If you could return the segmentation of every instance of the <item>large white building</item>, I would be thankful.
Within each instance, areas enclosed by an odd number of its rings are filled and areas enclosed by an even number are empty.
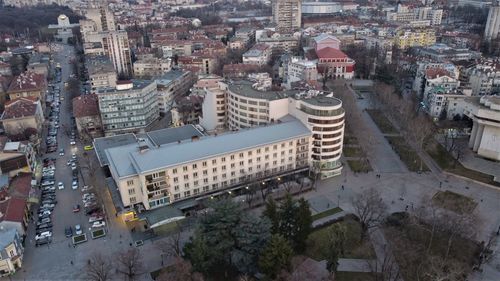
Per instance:
[[[289,61],[287,67],[287,74],[286,78],[287,86],[290,87],[291,83],[295,82],[304,81],[317,81],[318,77],[318,73],[316,64],[314,61],[304,60],[296,57],[292,57]]]
[[[469,143],[469,147],[480,156],[500,162],[500,97],[496,96],[484,96],[479,98],[472,98],[466,105],[464,113],[473,120],[473,126]]]
[[[173,129],[170,134],[163,133],[161,138],[171,138],[172,142],[160,144],[152,142],[147,138],[140,138],[137,142],[105,150],[105,157],[124,208],[130,208],[139,203],[147,210],[171,204],[172,202],[220,192],[242,189],[253,183],[265,185],[268,181],[292,174],[309,171],[323,178],[339,175],[342,169],[341,156],[344,132],[344,112],[341,101],[330,94],[315,92],[288,91],[281,93],[254,90],[249,80],[225,84],[227,88],[221,88],[221,97],[226,91],[227,109],[231,131],[204,136],[191,132],[192,137],[181,131],[188,130],[192,131],[194,127],[186,126]],[[219,106],[215,101],[212,106]]]
[[[441,9],[434,9],[431,7],[426,7],[410,8],[399,3],[395,12],[387,12],[386,17],[388,21],[397,22],[404,22],[414,26],[436,25],[440,25],[442,20],[443,10]]]
[[[145,80],[134,80],[132,81],[118,81],[116,87],[103,89],[98,90],[97,94],[99,102],[99,109],[101,116],[102,124],[106,135],[111,135],[128,132],[137,132],[143,130],[154,121],[159,118],[157,91],[157,85],[155,81]]]
[[[485,29],[484,36],[484,37],[486,41],[490,41],[497,38],[500,31],[500,4],[498,0],[494,0],[493,5],[489,8],[489,12]]]
[[[30,6],[45,5],[49,5],[56,4],[62,6],[68,5],[67,4],[68,0],[4,0],[2,5],[8,6],[21,7]]]

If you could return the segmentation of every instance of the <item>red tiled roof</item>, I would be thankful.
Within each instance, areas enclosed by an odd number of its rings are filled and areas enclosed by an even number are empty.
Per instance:
[[[318,58],[330,58],[334,59],[339,58],[347,58],[347,55],[341,51],[337,49],[329,47],[328,47],[321,49],[316,52]]]
[[[25,199],[15,198],[11,198],[8,200],[8,204],[6,212],[4,217],[2,218],[6,221],[22,222],[24,217],[26,205],[27,203]]]
[[[445,76],[449,76],[450,74],[448,71],[442,68],[430,68],[426,70],[426,77],[429,79],[434,79],[438,77]]]
[[[17,198],[24,199],[28,198],[31,190],[31,185],[32,175],[29,173],[22,173],[12,179],[10,184],[11,190],[11,194],[10,194],[13,198]]]
[[[73,99],[73,114],[76,118],[80,117],[91,116],[99,115],[99,111],[98,100],[97,95],[93,94],[89,94],[87,95],[82,95],[77,97]]]
[[[33,116],[36,114],[37,106],[38,108],[38,103],[35,98],[22,97],[22,98],[17,99],[10,101],[5,104],[5,109],[2,118],[3,120],[10,119],[26,117]]]
[[[46,83],[44,75],[35,73],[31,71],[27,71],[15,77],[12,81],[8,90],[8,92],[27,91],[40,90],[44,87]]]

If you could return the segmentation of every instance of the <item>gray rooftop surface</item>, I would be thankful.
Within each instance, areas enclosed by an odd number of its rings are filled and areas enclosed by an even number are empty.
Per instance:
[[[300,92],[298,90],[278,91],[260,91],[253,88],[252,86],[254,83],[250,81],[246,80],[239,80],[228,83],[228,87],[230,91],[236,94],[256,99],[275,100],[286,98],[295,95]]]
[[[143,89],[155,82],[154,80],[144,80],[134,79],[130,81],[133,85],[133,88],[130,89],[118,90],[115,88],[108,88],[100,89],[98,90],[98,94],[112,93],[123,92],[131,92]],[[116,82],[119,84],[120,82],[121,81]]]
[[[122,178],[135,175],[139,172],[142,173],[178,165],[189,162],[218,156],[278,142],[294,138],[306,136],[310,136],[311,132],[299,121],[295,119],[293,121],[280,123],[271,125],[238,131],[216,136],[210,136],[202,137],[197,141],[184,141],[180,143],[173,143],[156,148],[152,148],[144,152],[139,152],[136,145],[130,145],[108,149],[106,153],[110,163],[110,169]]]
[[[102,167],[110,164],[109,163],[105,150],[110,148],[128,145],[131,144],[136,143],[136,138],[134,134],[130,133],[108,137],[103,137],[94,139],[94,150],[95,150],[101,166]]]
[[[163,75],[157,78],[156,79],[157,84],[162,85],[167,85],[171,83],[173,81],[177,79],[182,76],[185,72],[186,71],[180,70],[171,70],[169,71]]]
[[[204,135],[192,125],[186,125],[186,126],[157,130],[146,133],[147,136],[154,145],[159,146],[166,144],[189,139],[194,136],[200,137]]]
[[[0,250],[4,249],[7,246],[14,241],[14,240],[16,233],[16,229],[14,228],[8,228],[0,230]]]
[[[90,75],[94,75],[100,73],[104,73],[115,72],[114,66],[110,60],[107,56],[89,56],[85,61],[85,65],[88,71],[89,76]]]
[[[338,99],[333,97],[321,96],[316,96],[311,98],[305,99],[301,99],[305,102],[312,105],[321,106],[337,106],[341,105],[341,101]]]

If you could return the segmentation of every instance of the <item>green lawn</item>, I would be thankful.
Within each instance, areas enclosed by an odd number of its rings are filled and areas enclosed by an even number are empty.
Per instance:
[[[104,229],[100,229],[98,230],[92,231],[91,233],[92,239],[96,239],[102,237],[104,237],[106,234]]]
[[[356,173],[366,173],[372,171],[374,171],[369,163],[369,162],[362,160],[347,160],[347,162],[351,170]]]
[[[442,192],[440,191],[435,194],[432,199],[434,203],[441,207],[452,211],[458,213],[471,213],[476,208],[477,204],[472,198],[456,193],[450,191],[446,191]]]
[[[83,235],[73,236],[73,238],[72,236],[73,244],[77,244],[82,243],[87,241],[86,234],[81,234]]]
[[[376,257],[372,245],[368,239],[361,240],[361,225],[356,221],[348,218],[343,221],[336,223],[345,224],[347,231],[347,236],[345,254],[343,258],[349,258],[372,259]],[[324,249],[327,242],[330,225],[316,230],[311,233],[308,238],[307,241],[306,255],[318,261],[325,260]]]
[[[320,213],[318,213],[312,216],[313,221],[323,218],[328,216],[333,215],[342,211],[342,209],[338,207],[336,207]]]
[[[366,110],[372,119],[376,124],[380,130],[383,134],[398,134],[399,132],[385,116],[380,110],[366,109],[368,110]]]
[[[465,167],[459,162],[440,144],[434,140],[430,140],[425,149],[426,151],[440,167],[442,169],[448,172],[465,177],[481,182],[497,186],[500,186],[500,183],[493,181],[494,177],[490,175],[477,171],[469,169]]]
[[[361,157],[362,155],[362,151],[360,147],[350,146],[344,146],[343,151],[345,157]]]
[[[405,164],[409,170],[414,172],[421,171],[429,171],[428,167],[421,160],[416,151],[407,144],[403,137],[397,136],[398,137],[387,136],[385,137],[389,143],[397,154],[398,154],[400,158]]]

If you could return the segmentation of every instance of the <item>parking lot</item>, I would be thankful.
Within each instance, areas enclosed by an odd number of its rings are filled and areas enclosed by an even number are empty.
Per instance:
[[[38,206],[33,207],[34,221],[28,226],[28,235],[26,239],[23,270],[15,275],[15,279],[40,280],[74,280],[82,278],[81,271],[76,269],[77,265],[81,269],[94,251],[101,250],[111,247],[117,250],[116,246],[110,242],[111,233],[105,237],[93,240],[91,236],[91,230],[103,229],[108,233],[108,224],[103,214],[103,202],[98,198],[95,188],[88,191],[82,191],[86,178],[91,171],[82,169],[81,164],[84,153],[84,147],[89,144],[81,143],[74,129],[70,105],[71,99],[66,97],[64,84],[70,76],[72,68],[69,62],[72,56],[73,47],[59,45],[59,51],[54,53],[55,65],[61,65],[60,83],[56,75],[55,81],[49,82],[54,85],[53,90],[48,93],[49,101],[47,105],[42,150],[45,154],[40,158],[45,159],[43,178],[44,186],[40,190],[41,198],[44,202],[40,202],[43,213],[38,214]],[[76,225],[80,225],[82,233],[86,235],[87,242],[80,244],[75,244],[73,240]],[[124,228],[123,232],[111,231],[119,237],[112,241],[117,244],[128,243],[125,237],[130,237]],[[86,215],[86,211],[102,215],[103,220],[89,223],[90,216]],[[37,222],[39,225],[42,215],[50,219],[50,224],[45,224],[36,234]],[[88,209],[82,199],[82,195],[91,192],[95,192],[97,196],[87,195]],[[51,130],[54,138],[48,137]],[[72,233],[67,233],[70,226]],[[61,90],[57,96],[57,88]],[[79,204],[79,210],[74,209]],[[73,138],[75,142],[71,145]]]

